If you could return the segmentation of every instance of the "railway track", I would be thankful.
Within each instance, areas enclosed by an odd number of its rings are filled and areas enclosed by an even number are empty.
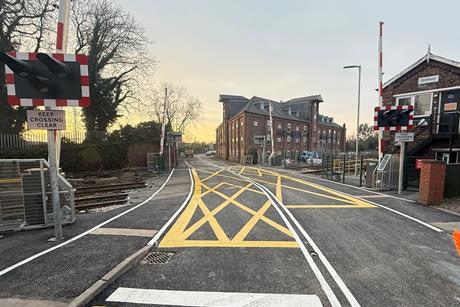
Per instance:
[[[147,185],[145,181],[139,181],[137,182],[93,185],[81,186],[76,188],[75,197],[75,206],[77,210],[83,210],[116,205],[126,204],[129,199],[129,192],[135,189],[141,188],[145,188]]]

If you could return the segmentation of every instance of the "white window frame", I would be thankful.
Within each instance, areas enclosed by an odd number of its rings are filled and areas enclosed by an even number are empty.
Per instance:
[[[396,106],[399,106],[399,101],[402,99],[410,98],[411,102],[411,105],[414,106],[414,118],[420,118],[429,116],[432,114],[433,102],[433,91],[429,92],[425,91],[421,92],[418,92],[412,93],[408,95],[398,95],[396,98]],[[430,103],[429,114],[417,115],[415,115],[415,96],[419,95],[423,95],[426,94],[430,94],[431,100],[430,98]]]
[[[258,127],[258,121],[254,121],[254,127]]]

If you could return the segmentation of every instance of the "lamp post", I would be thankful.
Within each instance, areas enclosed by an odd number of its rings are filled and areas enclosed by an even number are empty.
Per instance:
[[[361,73],[361,65],[351,65],[349,66],[344,66],[343,68],[345,69],[358,68],[358,98],[357,113],[357,117],[356,146],[356,150],[355,155],[356,153],[355,162],[355,176],[359,175],[358,174],[358,159],[359,149],[358,145],[359,141],[359,125],[360,105],[360,93]]]

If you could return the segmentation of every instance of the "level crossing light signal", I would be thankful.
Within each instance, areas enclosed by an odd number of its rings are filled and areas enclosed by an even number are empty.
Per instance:
[[[383,130],[400,131],[411,130],[413,127],[413,108],[412,104],[407,106],[390,106],[376,107],[374,114],[374,130]]]
[[[5,71],[8,100],[9,105],[26,106],[40,106],[57,107],[61,106],[80,107],[84,107],[88,106],[90,102],[89,95],[88,60],[86,55],[76,54],[54,54],[40,53],[0,52],[0,61],[5,64]]]

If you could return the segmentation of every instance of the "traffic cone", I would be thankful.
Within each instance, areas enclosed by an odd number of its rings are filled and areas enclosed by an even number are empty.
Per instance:
[[[453,237],[455,246],[457,250],[458,255],[460,256],[460,231],[456,229],[455,229],[453,233]]]

